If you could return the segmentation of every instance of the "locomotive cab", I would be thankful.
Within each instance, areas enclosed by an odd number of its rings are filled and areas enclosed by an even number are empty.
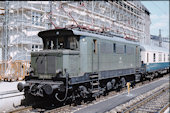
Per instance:
[[[70,30],[60,29],[56,30],[51,30],[43,31],[38,33],[38,36],[42,38],[43,42],[43,50],[36,52],[32,52],[31,55],[31,67],[30,76],[26,77],[26,84],[23,84],[19,83],[18,86],[18,90],[20,91],[28,89],[31,94],[35,96],[39,96],[43,97],[45,93],[45,95],[49,95],[53,93],[55,89],[56,90],[60,92],[65,91],[65,87],[68,81],[69,75],[73,76],[78,74],[80,72],[79,71],[77,67],[79,62],[75,63],[74,63],[78,58],[79,60],[79,36],[72,34],[74,33]]]
[[[65,60],[70,57],[74,55],[74,56],[79,55],[79,36],[74,35],[71,31],[69,31],[61,29],[62,30],[55,30],[43,31],[38,34],[38,36],[42,38],[43,42],[43,50],[38,52],[32,52],[31,55],[31,64],[34,71],[34,76],[45,79],[51,79],[51,77],[53,77],[64,76],[65,72],[65,70],[69,72],[72,71],[66,67],[70,64],[66,64]],[[77,74],[78,72],[77,73],[71,72],[71,74]]]

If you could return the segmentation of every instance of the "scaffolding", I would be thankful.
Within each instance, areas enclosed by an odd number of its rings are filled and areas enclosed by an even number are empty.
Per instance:
[[[12,62],[20,61],[20,63],[15,63],[15,67],[20,67],[20,65],[24,65],[25,62],[30,62],[30,52],[33,51],[37,51],[41,49],[42,49],[42,41],[37,35],[38,32],[42,30],[45,30],[45,27],[37,26],[35,26],[32,22],[32,16],[29,16],[33,14],[32,12],[31,5],[33,4],[29,4],[25,1],[6,1],[2,3],[4,3],[4,7],[5,11],[3,17],[4,15],[2,30],[2,44],[1,42],[2,48],[2,62],[0,62],[0,74],[1,78],[7,77],[3,80],[10,79],[10,81],[12,77],[18,76],[17,72],[20,71],[25,72],[25,69],[28,69],[29,65],[25,65],[28,67],[24,68],[15,68],[14,73],[15,74],[9,74],[8,72],[13,69],[13,64],[10,64],[9,61],[12,60]],[[24,77],[27,75],[24,73],[22,73]],[[26,6],[25,8],[25,4],[27,4]],[[19,78],[15,79],[16,80]]]
[[[30,61],[30,51],[37,51],[42,50],[42,40],[37,36],[37,32],[48,29],[61,28],[72,28],[76,27],[95,31],[104,32],[112,32],[123,35],[125,36],[123,37],[140,41],[143,37],[146,31],[144,22],[145,22],[144,12],[141,2],[137,1],[77,1],[35,1],[0,1],[0,8],[4,10],[4,13],[0,13],[3,17],[3,21],[0,25],[2,24],[4,26],[0,26],[0,32],[2,36],[2,45],[3,63],[6,62],[5,71],[8,67],[9,58],[11,57],[13,62],[18,60],[25,61]]]

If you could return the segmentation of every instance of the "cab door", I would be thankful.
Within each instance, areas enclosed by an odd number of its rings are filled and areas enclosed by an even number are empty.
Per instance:
[[[139,48],[140,47],[136,46],[135,59],[135,63],[136,67],[139,67],[139,62],[140,58],[138,57],[140,57]]]
[[[92,46],[92,72],[98,72],[99,70],[99,45],[97,39],[93,39]]]

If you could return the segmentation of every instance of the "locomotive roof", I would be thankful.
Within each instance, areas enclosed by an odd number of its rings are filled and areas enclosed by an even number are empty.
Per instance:
[[[39,37],[44,38],[56,38],[58,36],[70,36],[75,35],[86,36],[98,38],[102,39],[111,40],[119,42],[122,42],[132,44],[139,45],[139,42],[135,42],[124,39],[122,35],[113,34],[113,33],[109,35],[105,36],[104,33],[97,33],[85,31],[81,31],[76,29],[51,29],[53,30],[48,30],[39,32],[38,35]]]
[[[76,35],[80,35],[85,36],[94,37],[102,39],[110,40],[114,41],[127,43],[132,44],[139,45],[139,42],[135,42],[124,39],[123,36],[115,34],[114,34],[111,36],[106,36],[98,34],[87,32],[75,30],[73,30],[73,33]]]
[[[72,30],[62,29],[51,29],[53,30],[48,30],[42,31],[38,33],[38,36],[42,38],[56,38],[58,36],[69,36],[74,35]]]

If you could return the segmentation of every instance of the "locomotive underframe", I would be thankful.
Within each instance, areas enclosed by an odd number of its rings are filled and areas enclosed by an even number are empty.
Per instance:
[[[80,95],[77,97],[81,97],[80,96],[83,98],[89,97],[86,95],[96,94],[94,95],[99,95],[112,89],[115,89],[119,87],[125,87],[126,83],[127,82],[131,82],[133,85],[135,81],[135,69],[129,69],[123,70],[124,69],[120,70],[108,71],[99,72],[99,78],[97,78],[99,81],[99,91],[94,93],[92,91],[94,90],[91,84],[90,83],[94,81],[89,77],[95,73],[87,73],[80,77],[75,77],[69,78],[68,83],[68,92],[67,97],[70,98],[76,98],[72,96],[75,95]],[[64,77],[60,78],[61,81],[58,81],[59,79],[57,81],[47,80],[38,79],[40,80],[34,80],[32,76],[32,79],[27,79],[25,86],[21,86],[26,89],[27,89],[27,94],[29,93],[32,95],[36,96],[45,97],[51,95],[56,95],[53,93],[61,93],[65,94],[66,88],[66,78]],[[124,83],[121,83],[121,78],[123,78],[125,79]],[[106,76],[109,75],[111,76]],[[114,79],[114,84],[113,82]],[[74,93],[76,92],[77,94]],[[34,86],[36,87],[33,87]],[[72,94],[73,93],[75,94]]]
[[[142,79],[146,79],[148,78],[146,77],[151,75],[151,73],[147,75],[148,74],[143,71],[145,70],[144,68],[140,68],[141,71],[138,70],[137,73],[135,70],[135,73],[131,73],[123,75],[120,75],[104,78],[100,75],[99,83],[99,91],[94,93],[91,91],[93,91],[91,83],[93,81],[89,79],[88,81],[86,78],[85,81],[82,81],[82,78],[78,77],[70,78],[68,80],[68,87],[67,85],[68,91],[66,95],[66,76],[60,79],[61,81],[42,80],[29,80],[29,78],[26,82],[27,85],[25,85],[25,94],[26,98],[31,97],[35,98],[31,101],[34,101],[38,99],[40,100],[46,100],[51,99],[48,101],[56,103],[60,101],[55,97],[57,93],[58,98],[62,99],[66,96],[66,98],[62,101],[70,101],[71,103],[77,100],[82,99],[87,99],[90,97],[95,96],[93,97],[98,96],[102,94],[106,94],[111,90],[117,89],[123,87],[125,87],[126,82],[131,82],[132,87],[135,83],[137,78],[140,79],[136,81],[142,81]],[[48,94],[47,95],[47,91],[51,92],[49,91],[52,89],[46,91],[46,93],[42,94],[38,94],[37,92],[37,95],[31,93],[30,89],[31,87],[31,85],[37,85],[42,87],[43,86],[48,85],[52,87],[54,85],[58,87],[54,87],[53,92]],[[86,77],[85,76],[91,78],[88,76],[90,76],[94,73],[86,73],[84,76],[84,78]],[[156,77],[160,75],[162,73],[158,73],[158,75],[156,76],[155,73],[157,72],[151,72],[154,73],[155,77]],[[163,72],[168,73],[168,69],[164,69]],[[122,78],[125,79],[125,83],[122,83]],[[72,79],[76,79],[77,81],[75,82],[74,83]],[[79,80],[81,80],[81,82],[76,82]],[[121,70],[117,71],[118,72]],[[45,90],[43,90],[44,91],[45,93]],[[37,99],[35,99],[36,97]],[[30,96],[31,95],[33,96]],[[80,99],[77,99],[78,98]]]

